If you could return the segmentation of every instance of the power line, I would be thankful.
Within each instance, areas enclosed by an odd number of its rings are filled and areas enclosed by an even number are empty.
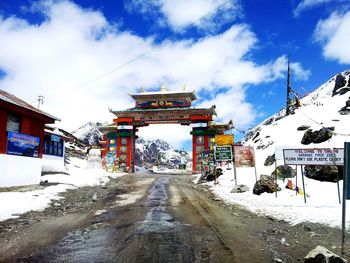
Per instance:
[[[74,91],[80,89],[101,79],[117,71],[126,66],[143,57],[151,53],[160,48],[165,46],[172,42],[168,39],[162,42],[158,45],[152,48],[141,53],[127,61],[119,65],[113,69],[98,76],[86,82],[81,84],[74,89],[70,89],[69,91]],[[210,15],[227,4],[233,0],[226,0],[226,1],[217,6],[216,7],[193,22],[189,24],[189,26],[193,26],[204,18]]]
[[[339,133],[335,132],[327,127],[326,127],[321,123],[313,119],[307,115],[302,112],[300,112],[300,113],[313,122],[317,124],[328,131],[335,135],[346,136],[350,136],[350,134]]]

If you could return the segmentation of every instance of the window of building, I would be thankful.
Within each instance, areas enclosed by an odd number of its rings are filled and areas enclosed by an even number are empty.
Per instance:
[[[61,139],[58,141],[52,141],[50,137],[46,136],[45,135],[44,146],[44,154],[49,155],[58,156],[62,157],[63,155],[63,142]]]
[[[8,113],[7,127],[7,131],[16,132],[20,132],[20,124],[21,120],[19,116],[13,113],[8,112],[10,113]]]

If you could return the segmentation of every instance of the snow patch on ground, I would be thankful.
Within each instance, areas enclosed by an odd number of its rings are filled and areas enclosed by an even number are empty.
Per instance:
[[[144,191],[135,191],[137,192],[132,192],[128,194],[122,194],[117,197],[123,199],[114,202],[118,205],[116,206],[123,206],[135,203],[138,199],[142,198],[144,194]]]
[[[264,193],[259,196],[253,194],[252,190],[256,181],[254,168],[237,168],[237,184],[243,184],[248,186],[250,190],[244,193],[230,193],[235,184],[233,170],[224,170],[224,174],[219,177],[217,186],[212,182],[205,183],[210,186],[211,191],[219,197],[226,203],[230,203],[239,204],[250,211],[259,215],[267,216],[271,216],[279,220],[284,220],[289,222],[293,225],[304,222],[318,223],[339,228],[341,227],[341,219],[342,207],[338,200],[338,190],[336,183],[321,182],[311,179],[305,178],[305,187],[307,196],[307,204],[304,203],[304,196],[300,194],[296,195],[296,192],[285,188],[287,181],[278,180],[278,183],[282,190],[278,192],[276,197],[275,193],[272,194]],[[298,169],[297,181],[298,179],[298,187],[302,188],[302,180],[301,173]],[[347,226],[350,227],[350,213],[347,213]],[[339,183],[340,193],[342,197],[342,182]],[[296,184],[296,178],[292,178],[293,184]],[[347,205],[349,208],[350,201],[347,201]]]
[[[1,221],[11,218],[17,218],[21,214],[32,210],[39,211],[43,210],[48,207],[52,200],[60,199],[59,193],[66,191],[68,189],[72,189],[84,186],[105,185],[110,179],[110,177],[116,177],[124,175],[123,173],[114,173],[116,174],[109,173],[102,169],[87,169],[87,161],[82,159],[72,158],[68,170],[71,175],[61,174],[54,174],[42,176],[40,180],[50,183],[58,183],[58,185],[50,186],[40,190],[21,192],[0,192],[0,202],[1,206],[0,213],[0,221]]]

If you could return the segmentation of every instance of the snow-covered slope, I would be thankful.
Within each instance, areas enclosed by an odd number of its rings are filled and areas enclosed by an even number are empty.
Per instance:
[[[273,154],[276,146],[285,146],[305,148],[337,147],[342,148],[345,141],[350,141],[350,81],[349,79],[350,71],[345,71],[332,78],[313,92],[309,94],[301,99],[302,107],[295,110],[295,114],[285,116],[285,109],[268,118],[247,133],[243,141],[243,145],[254,145],[257,157],[257,164],[261,172],[265,171],[263,164],[267,156]],[[297,130],[297,128],[303,125],[307,126],[314,131],[319,130],[324,127],[333,131],[333,136],[327,141],[320,143],[313,143],[306,145],[300,143],[306,130]]]
[[[85,124],[72,132],[73,135],[81,140],[88,145],[98,145],[99,139],[100,141],[102,137],[102,133],[99,131],[99,127],[100,127],[106,124],[104,124],[97,122],[98,123],[89,122]]]

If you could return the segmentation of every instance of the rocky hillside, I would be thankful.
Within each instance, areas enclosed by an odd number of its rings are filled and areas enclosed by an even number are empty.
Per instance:
[[[72,132],[73,135],[81,140],[86,144],[91,146],[92,145],[98,145],[100,140],[102,139],[102,134],[99,130],[99,126],[100,127],[107,124],[100,123],[98,122],[96,123],[92,122],[88,122],[82,126]]]
[[[267,157],[275,152],[275,147],[284,146],[304,148],[329,147],[336,147],[343,148],[345,141],[350,141],[350,81],[349,79],[350,71],[345,71],[333,77],[314,91],[301,99],[302,106],[296,109],[294,114],[286,116],[284,109],[272,116],[268,118],[248,132],[242,142],[245,145],[253,145],[256,151],[258,166],[263,167],[263,164]]]

